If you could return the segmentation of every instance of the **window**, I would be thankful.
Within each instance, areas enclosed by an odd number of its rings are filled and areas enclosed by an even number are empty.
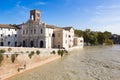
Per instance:
[[[31,29],[31,33],[32,35],[32,31]]]
[[[72,35],[69,35],[69,39],[71,36]]]
[[[42,35],[43,31],[41,28],[41,33]]]
[[[10,45],[10,41],[8,41],[8,47]]]
[[[55,37],[55,34],[53,32],[52,37]]]
[[[1,34],[1,38],[3,35],[4,34]]]
[[[84,41],[80,40],[80,44],[81,43]]]
[[[34,34],[36,34],[36,29],[34,29]]]
[[[26,34],[28,34],[28,30],[26,30]]]
[[[17,37],[17,35],[14,36]]]
[[[23,29],[23,34],[24,36],[25,32]]]
[[[10,37],[10,34],[7,36]]]

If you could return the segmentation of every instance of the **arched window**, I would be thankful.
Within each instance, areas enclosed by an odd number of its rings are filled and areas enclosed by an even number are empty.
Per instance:
[[[36,29],[34,29],[34,34],[36,34]]]
[[[41,35],[43,33],[43,29],[41,29]]]

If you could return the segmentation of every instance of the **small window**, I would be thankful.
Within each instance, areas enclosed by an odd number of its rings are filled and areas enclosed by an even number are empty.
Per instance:
[[[24,36],[25,32],[23,29],[23,34]]]
[[[10,41],[8,41],[8,47],[10,45]]]
[[[3,35],[4,34],[1,34],[1,38]]]
[[[55,37],[55,34],[53,32],[52,37]]]
[[[31,33],[32,35],[32,31],[31,29]]]
[[[41,28],[41,33],[42,35],[43,31]]]
[[[69,39],[71,36],[72,35],[69,35]]]
[[[17,35],[14,36],[17,37]]]
[[[36,34],[36,29],[34,29],[34,34]]]
[[[28,34],[28,30],[26,30],[26,34]]]
[[[10,35],[7,36],[10,37]]]
[[[80,40],[80,44],[81,43],[84,41]]]

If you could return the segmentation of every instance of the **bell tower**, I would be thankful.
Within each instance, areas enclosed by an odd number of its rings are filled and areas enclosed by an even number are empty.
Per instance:
[[[30,13],[30,20],[40,23],[40,11],[38,10],[31,10]]]

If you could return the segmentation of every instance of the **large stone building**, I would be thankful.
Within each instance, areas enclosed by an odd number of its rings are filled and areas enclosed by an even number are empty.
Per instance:
[[[9,23],[9,25],[5,24],[0,24],[0,46],[16,46],[20,45],[21,40],[19,39],[21,39],[20,34],[20,29],[14,25],[10,25]]]
[[[30,13],[30,18],[27,22],[23,24],[17,25],[17,27],[16,27],[13,25],[8,25],[6,26],[8,27],[4,28],[5,25],[0,26],[1,28],[8,29],[8,31],[10,27],[11,31],[12,32],[3,33],[1,33],[5,35],[7,34],[11,34],[11,39],[6,39],[8,40],[4,42],[1,40],[1,46],[15,46],[20,45],[24,47],[32,47],[49,48],[65,48],[67,49],[74,46],[78,46],[79,45],[80,47],[79,43],[83,42],[83,38],[75,38],[74,35],[74,29],[71,27],[58,27],[53,25],[49,25],[45,23],[43,23],[41,22],[40,11],[38,10],[31,10]],[[75,41],[79,41],[75,39],[81,39],[82,41],[76,43],[78,44],[75,44]],[[18,35],[17,36],[17,37],[14,36]],[[3,38],[2,38],[1,39],[5,39]],[[3,31],[2,29],[1,31]],[[13,29],[13,33],[12,31]]]

